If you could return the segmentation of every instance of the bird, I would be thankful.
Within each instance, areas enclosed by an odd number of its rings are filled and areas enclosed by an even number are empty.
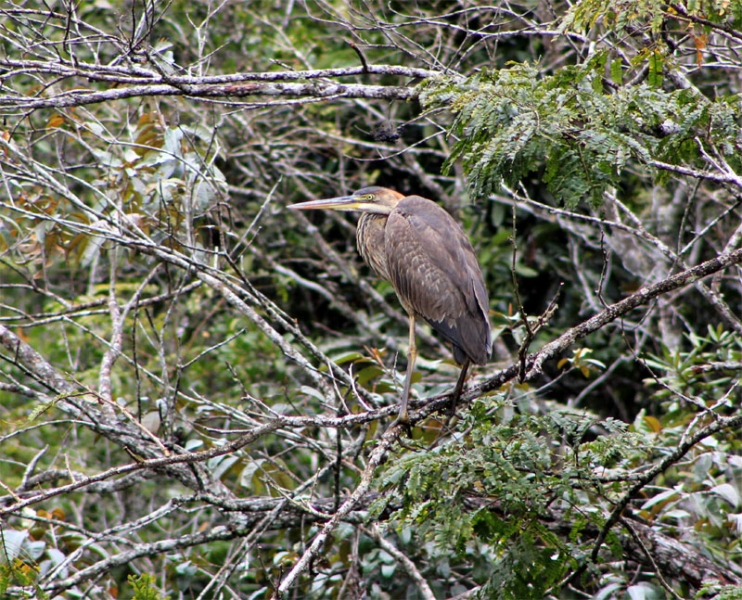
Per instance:
[[[287,206],[294,210],[328,210],[361,212],[356,231],[357,249],[366,263],[377,276],[390,282],[409,317],[409,345],[407,370],[396,423],[409,424],[409,395],[417,354],[415,326],[417,320],[425,321],[441,336],[451,344],[454,360],[462,368],[454,390],[452,405],[454,409],[462,390],[470,364],[486,365],[491,353],[492,341],[489,319],[489,298],[477,257],[467,236],[450,214],[435,202],[417,195],[406,196],[389,188],[373,186],[361,188],[350,195],[321,200],[312,200]]]

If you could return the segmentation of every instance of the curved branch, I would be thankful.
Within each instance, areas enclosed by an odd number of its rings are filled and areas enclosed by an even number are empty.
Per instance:
[[[0,106],[12,106],[17,109],[32,110],[43,108],[61,108],[101,103],[137,97],[170,96],[181,96],[194,99],[259,96],[279,97],[284,96],[313,98],[320,101],[332,98],[361,98],[395,100],[409,100],[417,97],[418,93],[415,88],[353,84],[344,84],[318,82],[301,84],[289,83],[254,83],[219,85],[189,85],[178,87],[168,84],[137,85],[125,88],[114,88],[102,91],[82,90],[77,89],[59,93],[48,98],[30,98],[22,96],[6,96],[0,100]]]
[[[693,283],[707,276],[722,270],[728,267],[742,262],[742,249],[721,254],[694,267],[689,268],[654,284],[641,289],[621,301],[609,306],[603,311],[580,324],[570,329],[555,340],[547,344],[535,354],[530,356],[527,362],[528,367],[527,380],[542,372],[543,363],[568,348],[578,340],[599,329],[608,323],[615,320],[637,308],[666,293]]]
[[[404,426],[398,423],[386,431],[377,447],[373,451],[370,456],[367,465],[355,490],[340,506],[333,516],[324,526],[298,561],[273,593],[272,600],[280,600],[288,590],[303,572],[309,568],[311,563],[323,548],[325,541],[341,521],[360,504],[370,488],[376,469],[382,462],[387,452],[397,440]]]

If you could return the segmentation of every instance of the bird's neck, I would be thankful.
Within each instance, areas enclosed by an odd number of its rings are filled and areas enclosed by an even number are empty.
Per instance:
[[[366,263],[378,276],[386,280],[390,280],[387,264],[385,237],[385,229],[388,217],[384,214],[370,213],[363,213],[360,218],[357,227],[356,238],[358,250]]]

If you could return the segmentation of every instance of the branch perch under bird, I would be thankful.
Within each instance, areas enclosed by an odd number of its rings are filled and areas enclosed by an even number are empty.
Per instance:
[[[391,282],[401,303],[409,315],[409,347],[408,364],[398,419],[400,423],[409,423],[408,407],[411,381],[417,354],[415,331],[415,319],[422,319],[451,344],[455,361],[462,367],[453,395],[453,407],[461,394],[470,363],[485,365],[492,350],[488,295],[476,256],[469,240],[456,221],[440,205],[419,196],[406,196],[387,188],[373,186],[361,189],[351,195],[324,200],[315,200],[292,205],[287,208],[299,210],[322,210],[357,211],[362,213],[357,226],[357,247],[364,260],[377,275]]]

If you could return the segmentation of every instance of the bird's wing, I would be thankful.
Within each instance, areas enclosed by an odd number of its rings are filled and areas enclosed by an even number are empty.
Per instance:
[[[467,237],[451,216],[434,202],[415,196],[410,196],[401,201],[389,216],[385,231],[385,244],[389,276],[402,303],[408,311],[426,320],[439,333],[454,344],[455,359],[462,363],[461,352],[475,363],[483,364],[487,361],[491,348],[491,337],[488,316],[489,305],[487,293],[476,256]]]

